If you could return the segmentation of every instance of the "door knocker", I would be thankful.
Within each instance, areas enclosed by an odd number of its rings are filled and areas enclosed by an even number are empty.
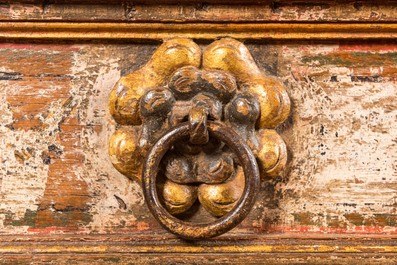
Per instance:
[[[285,167],[287,156],[285,143],[274,129],[286,119],[289,113],[290,105],[288,96],[280,82],[273,78],[266,76],[256,65],[249,51],[241,42],[229,38],[225,38],[214,42],[203,50],[190,39],[171,39],[159,46],[148,63],[141,68],[121,78],[111,92],[109,105],[111,114],[119,125],[110,140],[109,147],[110,158],[115,168],[125,175],[142,183],[143,192],[148,206],[153,215],[161,225],[171,232],[185,239],[200,239],[212,237],[225,233],[240,223],[248,214],[253,205],[260,186],[260,179],[277,176]],[[205,224],[185,220],[186,213],[193,214],[201,206],[214,218]]]

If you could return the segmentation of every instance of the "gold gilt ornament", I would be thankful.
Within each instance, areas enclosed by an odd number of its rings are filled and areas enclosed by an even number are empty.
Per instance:
[[[253,205],[260,185],[260,179],[278,176],[285,166],[287,159],[286,145],[274,129],[288,117],[290,106],[289,98],[282,84],[274,78],[265,75],[257,66],[247,48],[239,41],[229,38],[225,38],[213,42],[203,50],[190,39],[172,39],[164,42],[154,53],[151,59],[141,68],[121,78],[111,92],[109,102],[110,111],[116,122],[120,125],[110,140],[109,149],[111,160],[116,169],[130,178],[141,182],[147,204],[156,219],[168,230],[186,239],[198,239],[216,236],[230,230],[244,219]],[[192,210],[194,204],[199,204],[214,217],[213,221],[204,224],[184,221],[183,214]]]

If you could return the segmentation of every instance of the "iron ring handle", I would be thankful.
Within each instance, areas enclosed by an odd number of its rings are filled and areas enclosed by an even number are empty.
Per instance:
[[[208,121],[207,128],[208,126],[209,135],[223,141],[236,154],[243,169],[245,178],[245,187],[242,195],[237,203],[230,212],[210,223],[191,223],[180,220],[171,215],[162,205],[157,194],[156,181],[159,165],[164,155],[172,146],[176,141],[189,136],[189,123],[183,123],[173,128],[163,135],[154,145],[150,150],[145,162],[142,174],[142,181],[144,197],[151,212],[157,221],[167,230],[185,239],[192,240],[196,240],[214,237],[224,233],[230,230],[239,224],[247,216],[253,205],[260,186],[260,176],[258,166],[255,158],[252,152],[243,139],[232,129],[226,126],[221,123]]]

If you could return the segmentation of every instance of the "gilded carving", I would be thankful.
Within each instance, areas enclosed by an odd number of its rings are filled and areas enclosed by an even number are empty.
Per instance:
[[[274,129],[286,119],[289,113],[290,105],[289,98],[282,84],[275,79],[266,75],[258,68],[249,51],[241,42],[227,37],[213,42],[203,50],[190,39],[172,39],[164,42],[155,52],[150,60],[141,68],[121,78],[112,90],[109,101],[110,111],[116,122],[120,125],[110,140],[109,149],[111,160],[116,169],[131,178],[141,182],[144,161],[153,145],[167,132],[179,125],[185,123],[189,124],[189,136],[174,143],[161,160],[159,167],[157,190],[165,209],[173,215],[183,218],[183,213],[191,211],[193,205],[199,203],[213,216],[222,217],[234,208],[243,194],[246,184],[241,162],[226,144],[208,133],[207,123],[220,123],[230,128],[245,142],[256,158],[261,178],[278,176],[284,168],[287,160],[286,145]]]

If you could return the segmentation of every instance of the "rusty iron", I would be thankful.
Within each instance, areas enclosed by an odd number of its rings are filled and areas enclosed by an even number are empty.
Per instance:
[[[190,110],[189,115],[189,123],[190,137],[189,141],[193,144],[204,144],[208,143],[209,139],[209,136],[207,128],[207,119],[208,113],[205,108],[199,107],[195,107]]]
[[[154,145],[150,151],[145,162],[142,177],[144,195],[148,206],[153,215],[164,228],[173,233],[183,238],[190,240],[194,240],[208,238],[220,235],[228,231],[240,223],[246,217],[253,205],[260,185],[260,176],[256,159],[251,150],[240,136],[230,128],[220,123],[212,122],[208,122],[207,127],[210,135],[226,143],[236,155],[243,169],[245,177],[245,186],[243,194],[237,203],[230,212],[210,223],[193,223],[181,221],[169,213],[163,206],[159,198],[157,191],[156,181],[159,170],[160,163],[163,157],[176,141],[182,139],[190,134],[190,125],[187,123],[183,123],[165,133]]]

